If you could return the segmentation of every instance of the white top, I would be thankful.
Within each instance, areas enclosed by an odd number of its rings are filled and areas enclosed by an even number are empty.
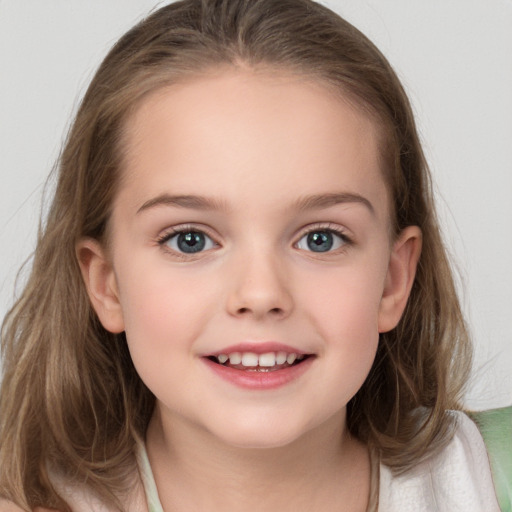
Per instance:
[[[455,436],[444,449],[401,476],[394,476],[389,468],[380,463],[379,504],[377,512],[500,512],[493,484],[489,462],[484,442],[475,424],[463,412],[452,412],[456,422]],[[142,443],[137,457],[142,484],[135,487],[127,503],[127,512],[164,512],[158,497],[158,493],[144,445]],[[54,482],[60,493],[69,504],[74,512],[111,512],[109,508],[81,490]]]
[[[483,440],[475,424],[465,414],[455,411],[457,428],[453,439],[442,451],[401,476],[394,477],[387,466],[380,465],[379,512],[500,512],[495,492],[487,453]]]

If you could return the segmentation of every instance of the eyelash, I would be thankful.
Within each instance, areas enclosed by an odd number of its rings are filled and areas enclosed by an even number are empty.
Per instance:
[[[216,246],[220,245],[215,240],[215,238],[203,227],[188,225],[183,225],[178,227],[174,227],[169,229],[156,239],[157,244],[163,248],[167,252],[171,253],[178,258],[189,259],[197,254],[205,251],[201,250],[196,253],[192,252],[188,253],[179,251],[165,245],[175,237],[177,237],[181,234],[197,233],[206,235],[205,236]]]
[[[331,233],[340,239],[342,243],[341,247],[331,250],[323,252],[319,251],[315,253],[315,251],[306,251],[319,255],[337,253],[341,252],[349,247],[349,246],[354,245],[354,240],[346,232],[346,230],[336,225],[330,223],[324,224],[319,223],[314,225],[309,226],[302,231],[298,240],[294,245],[296,247],[300,249],[298,245],[304,238],[313,233]]]
[[[337,226],[330,224],[315,224],[304,229],[301,233],[298,239],[293,245],[295,248],[320,255],[326,253],[337,253],[346,248],[354,244],[352,238],[348,236],[345,230]],[[157,244],[167,251],[180,258],[187,259],[206,251],[202,249],[195,253],[193,252],[187,253],[165,246],[169,241],[181,234],[196,233],[204,234],[215,246],[219,246],[214,237],[203,227],[188,225],[176,227],[171,228],[156,239]],[[299,247],[299,244],[306,236],[315,233],[330,233],[336,236],[342,241],[342,245],[334,250],[322,251],[308,251]]]

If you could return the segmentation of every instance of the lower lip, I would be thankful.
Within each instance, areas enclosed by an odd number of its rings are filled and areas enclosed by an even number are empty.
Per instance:
[[[266,371],[258,371],[240,370],[218,364],[204,357],[203,360],[214,373],[225,380],[239,387],[254,390],[270,390],[282,387],[297,379],[309,369],[315,357],[311,356],[299,364],[279,370],[264,372]]]

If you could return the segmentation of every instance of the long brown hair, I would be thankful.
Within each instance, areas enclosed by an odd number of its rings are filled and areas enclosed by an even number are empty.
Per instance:
[[[381,164],[393,201],[394,235],[408,225],[419,225],[423,234],[423,251],[407,308],[396,330],[381,335],[376,359],[366,382],[348,405],[348,423],[351,433],[380,452],[383,463],[401,472],[449,439],[450,423],[446,410],[457,408],[472,353],[436,217],[429,173],[406,94],[386,59],[364,35],[333,12],[310,0],[182,0],[159,9],[123,36],[101,64],[80,106],[58,163],[56,195],[40,231],[31,275],[22,294],[5,319],[2,329],[3,380],[0,398],[0,493],[26,509],[39,505],[69,509],[50,484],[49,465],[73,480],[85,482],[108,502],[116,504],[134,467],[133,453],[136,436],[143,437],[154,406],[154,398],[139,378],[132,364],[123,334],[113,335],[102,327],[90,305],[74,251],[78,240],[90,236],[105,243],[111,208],[122,170],[124,122],[146,95],[161,87],[220,66],[267,66],[300,74],[332,86],[373,118],[381,132]]]

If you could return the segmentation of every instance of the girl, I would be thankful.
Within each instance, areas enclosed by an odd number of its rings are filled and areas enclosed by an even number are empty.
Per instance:
[[[484,443],[475,425],[461,412],[460,399],[470,362],[470,347],[435,215],[428,172],[407,99],[394,72],[379,51],[356,29],[324,7],[306,0],[186,0],[161,8],[126,34],[106,57],[86,93],[61,156],[55,198],[38,241],[32,273],[22,297],[7,316],[2,331],[4,373],[0,402],[0,493],[5,499],[0,510],[35,510],[226,511],[401,510],[499,511]]]

